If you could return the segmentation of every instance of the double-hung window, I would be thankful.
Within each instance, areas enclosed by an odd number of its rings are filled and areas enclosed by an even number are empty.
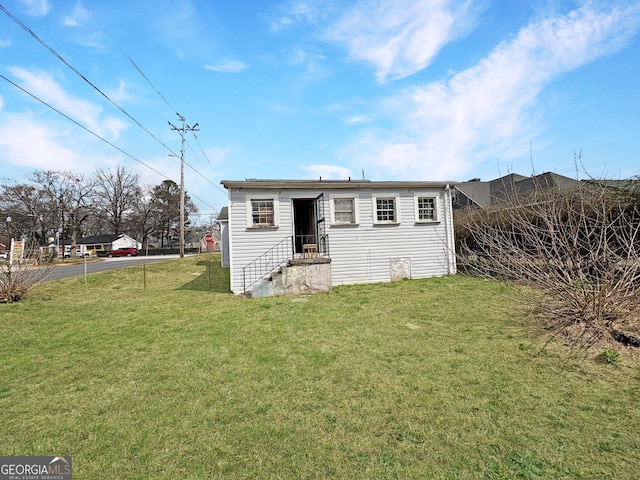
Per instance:
[[[251,199],[250,203],[251,207],[251,225],[254,227],[269,227],[275,225],[274,199]]]
[[[417,196],[415,199],[416,221],[417,223],[421,223],[434,222],[438,221],[437,209],[438,205],[437,197],[433,196]]]
[[[374,198],[374,211],[375,209],[374,223],[381,224],[394,224],[399,223],[398,208],[398,198],[395,196],[380,196]]]
[[[353,225],[357,223],[356,220],[355,199],[351,197],[349,198],[333,198],[333,219],[335,225]]]

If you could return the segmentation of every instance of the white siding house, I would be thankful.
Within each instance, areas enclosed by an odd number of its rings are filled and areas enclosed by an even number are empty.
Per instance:
[[[227,249],[231,291],[243,294],[258,277],[268,275],[274,260],[276,264],[293,259],[330,262],[331,285],[390,281],[402,278],[423,278],[456,273],[450,184],[439,182],[411,182],[258,180],[230,181],[222,182],[228,193],[228,218],[226,228],[228,235],[223,236],[223,250]]]

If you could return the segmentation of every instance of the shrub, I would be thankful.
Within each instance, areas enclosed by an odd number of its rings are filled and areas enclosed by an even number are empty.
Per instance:
[[[457,252],[460,269],[477,275],[527,284],[544,293],[544,300],[538,304],[544,309],[552,326],[560,332],[572,332],[572,342],[581,346],[588,346],[605,337],[612,338],[623,328],[636,330],[640,299],[640,205],[637,194],[630,190],[611,189],[592,182],[580,182],[570,190],[538,189],[525,198],[513,197],[503,204],[490,209],[470,211],[456,217]]]
[[[0,264],[0,303],[17,302],[33,287],[44,280],[50,272],[52,267],[50,265],[35,267],[32,262],[24,263],[4,264]]]

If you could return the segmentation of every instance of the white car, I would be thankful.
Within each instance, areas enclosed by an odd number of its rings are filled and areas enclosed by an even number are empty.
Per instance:
[[[9,257],[9,252],[5,252],[7,251],[3,252],[0,252],[0,259],[7,260]]]

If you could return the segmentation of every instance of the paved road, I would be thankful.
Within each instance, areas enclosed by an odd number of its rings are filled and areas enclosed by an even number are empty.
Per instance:
[[[152,263],[175,258],[179,258],[179,255],[161,255],[157,256],[124,257],[118,258],[107,258],[96,260],[91,260],[86,262],[86,274],[138,265],[145,263]],[[72,264],[61,264],[54,267],[48,276],[45,281],[57,280],[76,276],[83,275],[85,271],[85,263]]]

